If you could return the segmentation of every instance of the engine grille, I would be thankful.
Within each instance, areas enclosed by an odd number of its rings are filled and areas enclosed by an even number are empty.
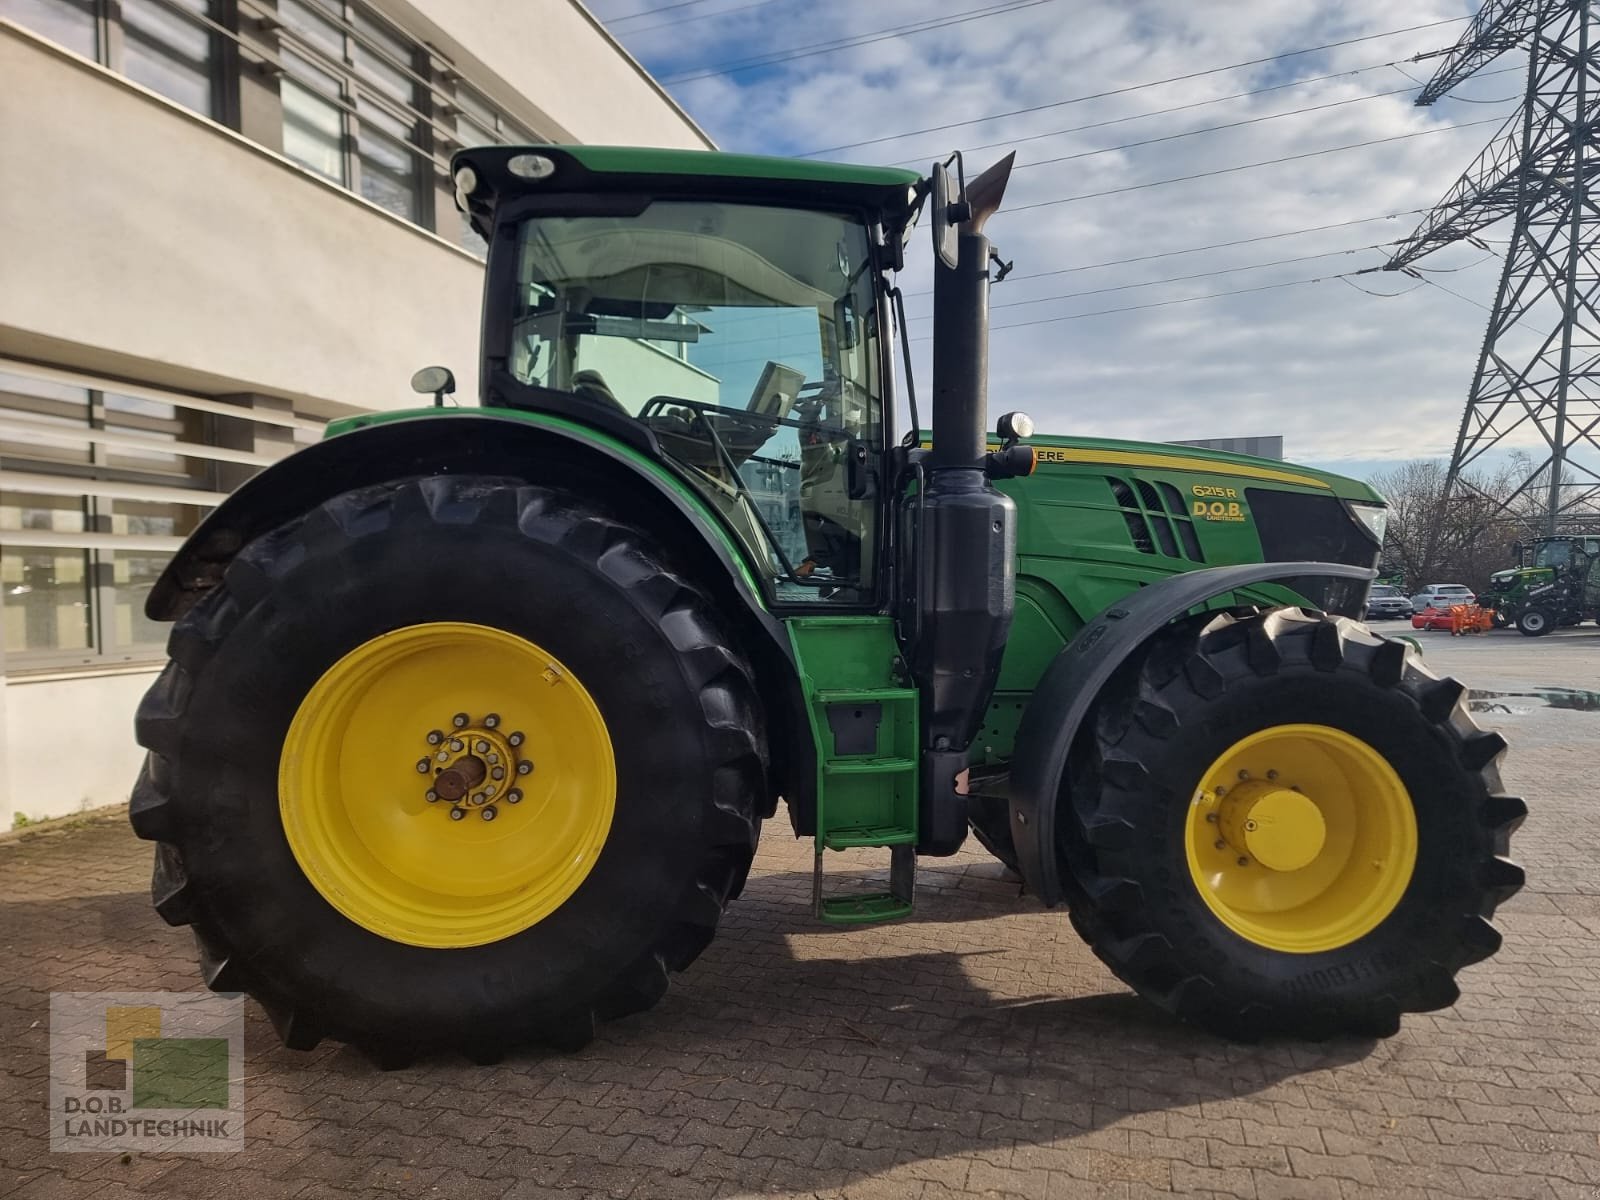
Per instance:
[[[1312,561],[1331,562],[1370,568],[1376,565],[1379,549],[1346,510],[1343,502],[1334,497],[1250,488],[1245,492],[1262,546],[1264,561]],[[1361,619],[1365,614],[1366,597],[1371,581],[1296,576],[1282,580],[1324,611]]]

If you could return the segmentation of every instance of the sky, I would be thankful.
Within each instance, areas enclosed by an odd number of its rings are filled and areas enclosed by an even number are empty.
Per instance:
[[[723,149],[921,167],[961,149],[971,175],[1013,146],[1019,155],[1004,207],[987,229],[1016,272],[993,290],[989,411],[1025,408],[1045,432],[1158,440],[1284,434],[1287,457],[1363,477],[1411,457],[1449,457],[1494,295],[1507,228],[1490,227],[1488,252],[1460,242],[1422,259],[1422,280],[1382,271],[1344,280],[1332,276],[1384,263],[1388,244],[1412,231],[1424,210],[1446,192],[1517,104],[1526,55],[1509,53],[1429,109],[1411,103],[1434,63],[1407,59],[1454,43],[1475,0],[1228,1],[1166,0],[724,0],[591,0],[596,14]],[[919,229],[903,279],[913,338],[928,334],[930,240]],[[954,24],[733,70],[728,66],[1000,7]],[[927,340],[913,345],[921,395],[927,396]],[[1225,168],[1301,155],[1296,160],[1238,171]]]

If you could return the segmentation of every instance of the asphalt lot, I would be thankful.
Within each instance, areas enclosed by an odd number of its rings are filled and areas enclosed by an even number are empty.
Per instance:
[[[823,929],[809,918],[809,851],[773,823],[749,884],[712,947],[655,1011],[611,1025],[579,1055],[523,1054],[491,1068],[444,1060],[383,1074],[346,1049],[287,1052],[253,1009],[247,1026],[247,1149],[227,1155],[51,1155],[46,1135],[47,1015],[50,991],[197,988],[188,935],[163,925],[148,906],[149,845],[134,840],[121,814],[0,844],[0,1196],[108,1199],[125,1197],[574,1196],[1073,1197],[1181,1195],[1356,1199],[1369,1196],[1600,1197],[1600,810],[1593,787],[1600,721],[1600,631],[1591,626],[1532,640],[1508,631],[1468,638],[1418,633],[1428,662],[1479,689],[1480,720],[1508,737],[1507,783],[1528,798],[1532,815],[1514,843],[1530,884],[1501,913],[1506,948],[1462,976],[1464,997],[1452,1010],[1410,1018],[1390,1040],[1233,1046],[1171,1023],[1129,994],[1080,944],[1065,918],[1023,897],[980,850],[923,866],[917,917],[894,926]]]

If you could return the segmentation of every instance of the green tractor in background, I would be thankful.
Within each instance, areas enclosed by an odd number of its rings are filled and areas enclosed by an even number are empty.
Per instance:
[[[650,1007],[707,945],[749,871],[760,827],[784,802],[792,831],[815,846],[817,918],[851,924],[909,914],[918,858],[956,853],[970,830],[1046,905],[1067,904],[1074,926],[1113,972],[1166,1011],[1225,1036],[1392,1034],[1402,1014],[1452,1004],[1457,971],[1499,948],[1489,916],[1524,880],[1505,854],[1525,805],[1500,790],[1501,738],[1474,725],[1457,682],[1433,677],[1410,648],[1359,625],[1387,510],[1366,485],[1311,469],[1170,445],[1037,435],[1020,412],[986,422],[989,240],[1011,159],[967,181],[956,158],[925,179],[909,171],[692,152],[543,146],[464,151],[452,163],[458,202],[488,243],[479,407],[447,407],[448,371],[418,372],[434,406],[354,418],[244,485],[194,533],[149,598],[150,615],[174,622],[168,664],[136,718],[148,758],[130,804],[134,831],[157,842],[153,894],[162,917],[194,928],[206,984],[256,997],[290,1047],[341,1038],[390,1066],[442,1049],[490,1062],[517,1044],[582,1045],[599,1021]],[[936,245],[931,433],[920,432],[896,272],[923,209]],[[887,854],[886,888],[858,895],[824,879],[828,853],[866,846]]]
[[[1600,619],[1600,536],[1566,535],[1536,538],[1530,544],[1514,543],[1518,566],[1492,574],[1483,602],[1494,607],[1496,625],[1514,626],[1526,636],[1543,636],[1559,626],[1579,624],[1583,619]]]

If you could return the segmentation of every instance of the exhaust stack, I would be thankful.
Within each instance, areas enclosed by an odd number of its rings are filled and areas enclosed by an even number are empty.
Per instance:
[[[915,633],[908,657],[921,693],[924,737],[918,853],[952,855],[964,841],[968,826],[964,780],[969,746],[991,698],[1015,605],[1015,504],[993,487],[986,473],[988,299],[990,246],[982,227],[999,207],[1015,156],[1010,154],[963,187],[942,165],[933,168],[932,222],[935,251],[932,447],[927,463],[926,488],[914,508],[920,526],[911,542],[921,550],[914,560]]]

